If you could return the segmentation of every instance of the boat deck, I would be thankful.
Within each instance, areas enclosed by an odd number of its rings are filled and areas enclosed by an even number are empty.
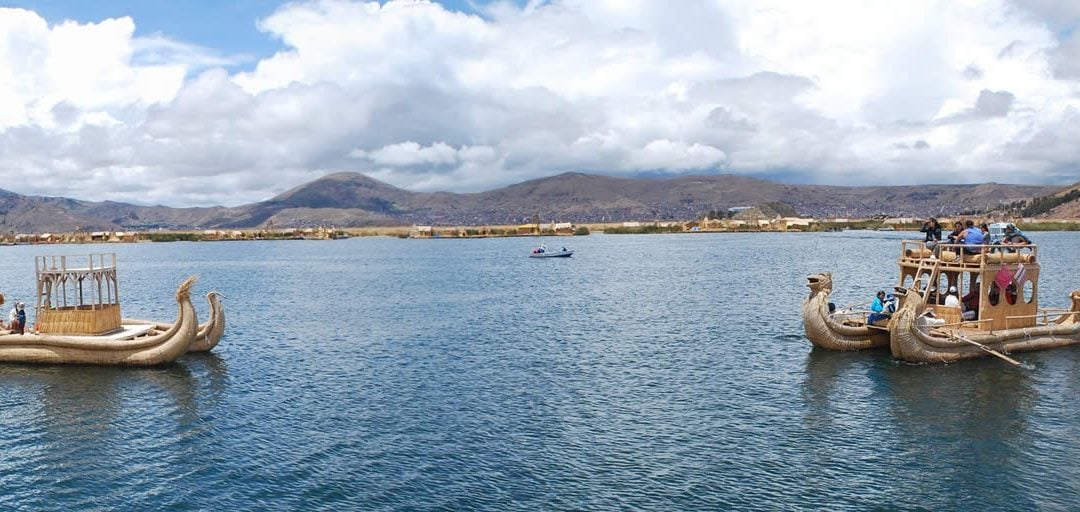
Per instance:
[[[146,334],[156,326],[149,324],[123,324],[119,330],[106,334],[93,336],[89,335],[84,336],[78,335],[53,335],[75,340],[128,340]]]

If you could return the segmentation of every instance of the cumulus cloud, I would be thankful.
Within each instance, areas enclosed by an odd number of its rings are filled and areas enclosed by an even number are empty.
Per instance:
[[[0,8],[0,75],[14,77],[0,84],[0,175],[14,192],[185,206],[254,202],[331,172],[357,171],[411,190],[477,191],[571,170],[626,175],[733,173],[784,177],[793,181],[848,184],[993,181],[1055,183],[1080,180],[1074,134],[1080,109],[1080,39],[1075,28],[1080,11],[1063,2],[991,0],[977,3],[919,0],[896,6],[874,3],[702,0],[672,2],[564,0],[490,3],[480,14],[465,14],[425,0],[305,0],[284,3],[266,19],[248,20],[281,44],[278,52],[237,72],[237,58],[162,34],[135,36],[136,19],[122,18],[49,24],[33,11]]]
[[[978,115],[989,117],[1001,117],[1007,115],[1015,99],[1014,95],[1007,91],[994,91],[984,90],[980,92],[975,105],[974,112]]]
[[[440,142],[427,146],[421,146],[415,142],[410,141],[401,143],[392,144],[370,152],[358,149],[349,154],[355,158],[366,159],[377,165],[403,168],[418,167],[424,170],[432,166],[451,166],[469,162],[480,162],[493,160],[496,154],[492,148],[484,146],[476,147],[470,147],[466,146],[456,149],[444,143]]]

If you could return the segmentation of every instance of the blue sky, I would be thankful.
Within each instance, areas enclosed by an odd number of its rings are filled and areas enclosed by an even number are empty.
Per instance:
[[[136,22],[136,36],[146,36],[156,33],[215,50],[223,54],[248,56],[244,63],[268,56],[281,47],[280,43],[256,28],[256,20],[266,18],[285,2],[273,0],[16,0],[8,0],[3,5],[34,10],[51,23],[72,20],[84,23],[125,16],[132,17]],[[492,0],[435,0],[447,8],[461,12],[476,13],[476,7],[488,4]]]

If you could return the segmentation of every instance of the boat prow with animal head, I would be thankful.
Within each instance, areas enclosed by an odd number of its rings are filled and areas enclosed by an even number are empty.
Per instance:
[[[814,346],[830,350],[848,351],[887,347],[889,343],[889,335],[886,328],[869,325],[866,320],[866,313],[856,311],[852,308],[842,308],[838,310],[830,306],[829,298],[833,287],[832,274],[827,272],[810,275],[807,279],[807,286],[810,290],[809,296],[803,301],[802,309],[806,336]]]

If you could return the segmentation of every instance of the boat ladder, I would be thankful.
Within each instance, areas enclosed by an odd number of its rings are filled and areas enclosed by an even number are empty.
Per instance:
[[[932,279],[938,272],[941,261],[936,258],[932,259],[921,259],[914,276],[914,280],[913,284],[920,282],[920,276],[923,275],[924,271],[928,271],[928,286],[924,289],[919,290],[925,301],[928,297],[928,289],[934,285]],[[927,262],[934,262],[928,266]]]

